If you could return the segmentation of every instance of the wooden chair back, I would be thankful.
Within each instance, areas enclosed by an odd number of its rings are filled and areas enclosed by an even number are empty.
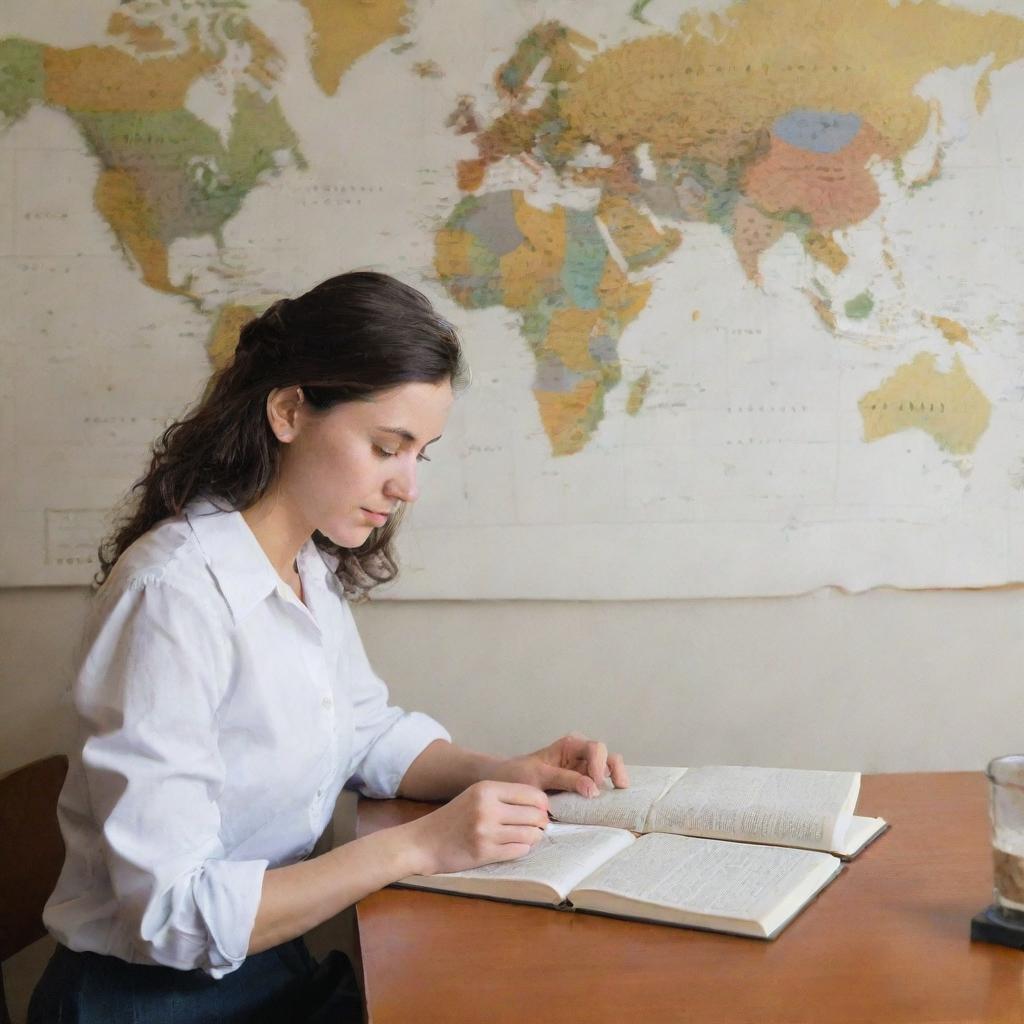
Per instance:
[[[41,915],[45,903],[54,887],[63,863],[64,847],[56,816],[57,800],[67,772],[68,761],[65,755],[55,755],[28,764],[0,778],[0,964],[46,934]],[[9,1016],[0,972],[0,1024],[9,1024]]]

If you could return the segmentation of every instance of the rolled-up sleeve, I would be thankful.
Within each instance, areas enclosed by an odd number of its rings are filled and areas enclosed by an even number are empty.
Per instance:
[[[351,694],[354,716],[354,740],[347,787],[373,798],[390,798],[396,796],[402,779],[413,761],[435,740],[452,740],[447,730],[431,717],[420,712],[409,712],[389,704],[387,687],[371,668],[349,608],[345,604],[345,670]]]
[[[217,802],[226,775],[218,744],[217,713],[230,681],[229,640],[214,611],[189,594],[160,581],[133,581],[120,595],[112,596],[84,665],[75,699],[87,730],[82,759],[90,803],[100,830],[103,852],[117,904],[117,920],[127,939],[143,958],[178,969],[200,969],[217,979],[238,967],[245,958],[260,899],[267,860],[229,860],[220,838],[220,813]]]

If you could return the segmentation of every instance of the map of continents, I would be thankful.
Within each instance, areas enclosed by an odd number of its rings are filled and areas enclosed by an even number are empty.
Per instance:
[[[450,438],[456,458],[432,471],[448,476],[417,508],[412,596],[698,596],[711,593],[791,592],[822,583],[920,585],[997,582],[1024,576],[1011,535],[1024,482],[1013,374],[1021,371],[1010,283],[1024,255],[1014,250],[1016,193],[1007,171],[1022,162],[1007,114],[1024,63],[1024,19],[999,0],[654,2],[432,5],[415,0],[131,0],[91,0],[79,21],[49,29],[39,13],[10,18],[22,31],[0,29],[0,148],[2,216],[10,228],[11,296],[21,304],[6,341],[12,382],[31,360],[36,386],[81,378],[81,390],[55,423],[29,424],[51,466],[20,496],[1,566],[4,583],[83,583],[105,518],[161,422],[180,408],[187,381],[161,406],[148,353],[185,350],[197,375],[229,359],[241,324],[274,300],[341,266],[379,265],[418,283],[464,327],[478,377]],[[965,196],[984,214],[999,262],[978,269],[942,237],[944,206]],[[52,253],[69,280],[100,283],[125,309],[96,310],[88,295],[62,295],[64,333],[49,330],[48,270],[33,270],[37,252]],[[96,381],[128,360],[121,396],[145,375],[114,448],[102,448],[107,413]],[[636,572],[614,593],[587,580],[616,578],[615,547],[632,536]],[[75,195],[67,206],[37,171],[51,160]],[[111,335],[93,380],[88,349],[97,330]],[[12,481],[29,450],[10,440],[4,455]],[[34,216],[55,217],[43,248],[33,247]],[[526,583],[508,567],[538,561],[544,576]],[[935,577],[931,544],[958,553]],[[976,240],[960,210],[949,238]],[[713,579],[704,563],[751,572]],[[26,205],[14,179],[30,181],[34,205]],[[36,414],[26,397],[20,403],[10,422]],[[914,551],[897,572],[891,553]]]
[[[684,17],[678,29],[603,48],[568,26],[551,20],[537,25],[499,68],[493,81],[504,109],[483,127],[467,101],[453,124],[473,136],[478,155],[458,164],[458,186],[466,193],[436,237],[436,268],[449,293],[467,309],[499,304],[517,312],[536,362],[534,394],[554,455],[572,455],[585,447],[603,417],[605,395],[621,381],[618,341],[649,300],[650,270],[685,242],[686,223],[711,223],[723,230],[748,281],[761,284],[760,257],[786,234],[796,237],[809,257],[831,273],[829,285],[815,278],[805,297],[828,332],[842,334],[840,323],[882,317],[869,289],[842,296],[848,257],[836,235],[873,215],[882,200],[871,163],[890,162],[906,195],[943,174],[942,147],[923,174],[908,180],[901,164],[940,112],[915,91],[921,80],[937,69],[979,65],[974,101],[981,112],[989,101],[991,74],[1024,56],[1024,19],[962,10],[929,0],[894,5],[887,0],[827,4],[802,0],[748,0],[731,4],[702,28],[696,15]],[[921,352],[859,400],[866,441],[911,428],[925,430],[942,449],[958,456],[972,451],[989,424],[991,405],[956,355],[945,373],[931,354]],[[490,169],[511,158],[553,172],[564,183],[600,190],[592,209],[535,208],[521,189],[487,189]],[[917,314],[942,346],[972,346],[972,339],[962,323],[922,309]],[[627,410],[638,413],[650,380],[645,374],[633,383]],[[878,262],[898,287],[901,273],[891,252],[883,247]]]

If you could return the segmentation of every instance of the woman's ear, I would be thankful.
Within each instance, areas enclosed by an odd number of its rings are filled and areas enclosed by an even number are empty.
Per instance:
[[[281,443],[291,443],[300,431],[299,411],[304,402],[304,397],[301,386],[290,386],[272,390],[268,396],[266,404],[267,415],[272,431]]]

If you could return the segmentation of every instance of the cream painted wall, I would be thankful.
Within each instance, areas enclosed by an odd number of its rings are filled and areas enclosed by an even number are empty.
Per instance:
[[[460,743],[494,752],[523,753],[574,727],[605,739],[633,762],[682,764],[737,762],[882,771],[980,768],[991,755],[1024,748],[1024,700],[1019,675],[1024,659],[1024,590],[986,592],[873,592],[855,597],[828,590],[792,599],[621,603],[402,603],[378,601],[355,609],[370,658],[391,687],[395,702],[427,711],[442,721]],[[75,648],[89,600],[86,588],[0,590],[0,771],[73,743],[74,731],[69,695]]]

